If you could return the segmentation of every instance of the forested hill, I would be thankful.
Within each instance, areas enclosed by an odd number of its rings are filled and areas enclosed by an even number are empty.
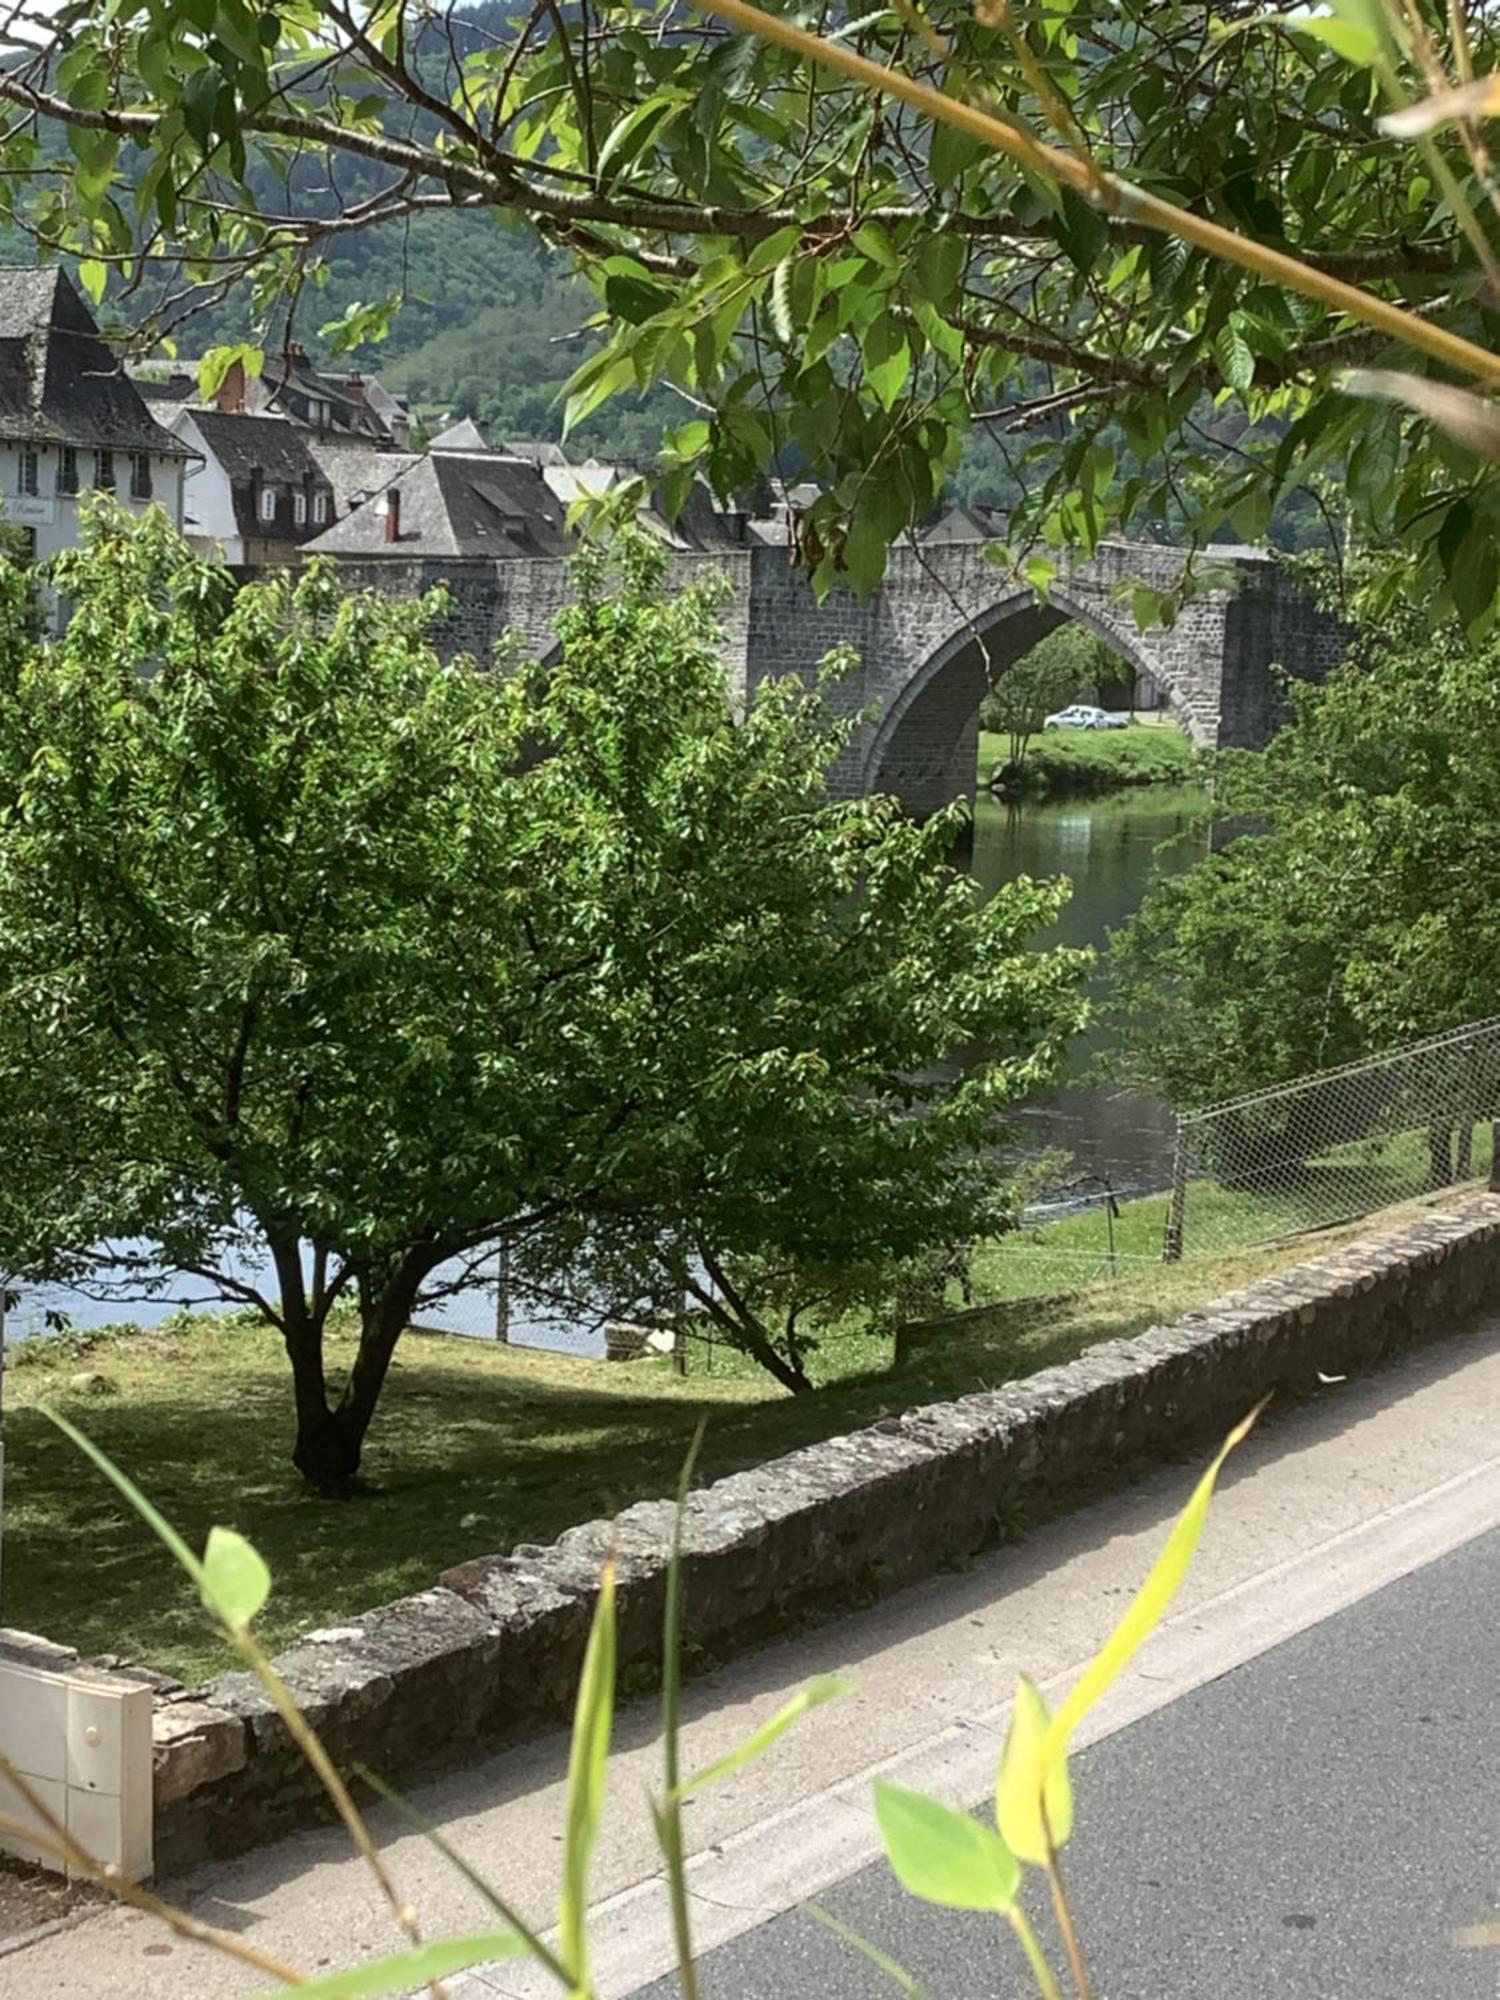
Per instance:
[[[347,305],[401,294],[405,301],[384,344],[362,350],[356,358],[394,389],[404,391],[429,424],[447,414],[472,416],[493,437],[556,438],[562,427],[561,387],[589,349],[584,325],[598,304],[590,287],[572,274],[566,256],[504,226],[497,216],[440,214],[416,217],[407,231],[362,233],[342,239],[329,261],[328,283],[304,312],[303,338],[317,351],[316,326],[340,318]],[[664,430],[691,413],[669,392],[659,390],[646,399],[608,404],[578,429],[577,451],[629,458],[654,458]]]

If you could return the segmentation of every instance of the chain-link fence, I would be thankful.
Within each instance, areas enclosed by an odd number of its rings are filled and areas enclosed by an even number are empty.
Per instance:
[[[1158,1174],[1143,1180],[1141,1165],[1094,1160],[1082,1174],[1062,1159],[1036,1187],[1016,1231],[975,1250],[968,1288],[974,1301],[986,1305],[1058,1294],[1137,1274],[1160,1264],[1248,1248],[1359,1220],[1390,1206],[1482,1181],[1492,1170],[1495,1119],[1500,1113],[1500,1021],[1499,1017],[1433,1036],[1392,1052],[1204,1108],[1177,1118],[1175,1147],[1162,1155]],[[961,1305],[951,1286],[947,1306]]]
[[[1390,1053],[1223,1102],[1180,1117],[1163,1252],[1169,1260],[1271,1240],[1351,1221],[1380,1209],[1489,1175],[1492,1161],[1494,1120],[1500,1109],[1500,1021],[1499,1017],[1433,1036]]]

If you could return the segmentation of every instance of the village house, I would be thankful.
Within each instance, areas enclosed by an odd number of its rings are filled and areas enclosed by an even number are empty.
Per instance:
[[[80,500],[91,491],[108,491],[132,509],[161,505],[176,526],[182,523],[184,474],[191,447],[159,423],[101,335],[89,310],[63,269],[0,266],[0,518],[20,531],[32,555],[44,559],[78,543]]]
[[[331,527],[336,515],[336,490],[313,450],[310,434],[287,418],[273,415],[227,414],[216,408],[180,407],[170,417],[171,430],[198,461],[187,474],[182,527],[190,546],[203,555],[218,555],[235,567],[256,568],[296,563],[305,544]]]
[[[143,373],[138,387],[166,422],[174,409],[212,407],[227,415],[266,415],[284,418],[321,442],[404,452],[410,444],[411,418],[405,399],[387,390],[378,380],[355,371],[342,373],[316,368],[301,343],[293,343],[284,356],[268,352],[259,375],[250,373],[238,359],[231,365],[211,399],[201,396],[196,369],[176,369],[165,375]]]

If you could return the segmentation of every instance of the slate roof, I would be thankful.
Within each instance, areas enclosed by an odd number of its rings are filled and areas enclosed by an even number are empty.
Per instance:
[[[199,402],[199,389],[196,375],[188,372],[175,371],[166,377],[131,376],[137,391],[148,404],[160,404],[178,407]]]
[[[554,557],[569,554],[574,544],[565,527],[563,508],[532,465],[496,454],[443,452],[426,454],[404,470],[392,470],[375,496],[307,545],[308,553],[356,556]],[[400,539],[387,541],[387,508],[380,503],[391,487],[400,490]],[[394,455],[384,454],[383,463],[389,466]]]
[[[340,439],[326,439],[304,433],[309,451],[334,490],[338,514],[342,517],[365,499],[408,471],[420,461],[420,454],[382,450],[373,446]]]
[[[526,460],[540,467],[565,467],[570,463],[566,450],[560,443],[548,440],[512,440],[504,443],[501,449],[508,456]]]
[[[99,334],[91,315],[64,270],[0,265],[0,437],[149,452],[165,456],[189,457],[187,446],[156,422],[137,388]]]
[[[490,448],[484,436],[472,419],[465,418],[447,428],[432,439],[429,448],[434,451],[461,452],[488,452]]]
[[[306,432],[286,418],[264,414],[227,413],[207,408],[192,411],[193,423],[233,482],[248,481],[258,471],[264,482],[289,487],[331,484],[309,450]]]
[[[257,484],[276,488],[280,494],[329,490],[331,484],[311,452],[306,432],[286,418],[259,414],[226,413],[208,407],[191,411],[191,420],[208,451],[216,458],[229,477],[237,526],[243,535],[264,537],[276,527],[261,521],[256,494]]]

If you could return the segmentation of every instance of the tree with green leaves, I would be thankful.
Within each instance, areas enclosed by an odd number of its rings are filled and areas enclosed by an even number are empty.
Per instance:
[[[1223,752],[1216,762],[1214,810],[1252,827],[1182,875],[1160,881],[1111,945],[1109,959],[1125,1074],[1184,1109],[1286,1080],[1491,1015],[1500,985],[1500,901],[1487,860],[1500,836],[1500,642],[1472,647],[1452,624],[1433,634],[1409,618],[1400,632],[1362,636],[1358,655],[1320,686],[1291,684],[1292,721],[1263,753]]]
[[[824,779],[848,732],[799,681],[765,684],[739,719],[731,708],[711,587],[667,593],[661,551],[640,542],[580,560],[555,663],[444,661],[431,640],[443,604],[344,594],[326,566],[236,589],[227,570],[190,558],[166,522],[103,509],[51,578],[75,608],[61,637],[0,636],[7,671],[0,722],[0,1080],[20,1247],[40,1264],[92,1258],[98,1279],[136,1292],[184,1272],[278,1326],[292,1367],[298,1468],[324,1488],[351,1480],[396,1347],[422,1296],[505,1239],[527,1269],[562,1282],[578,1244],[630,1237],[643,1264],[669,1236],[741,1264],[753,1255],[836,1262],[903,1253],[990,1211],[991,1195],[967,1190],[1000,1108],[1050,1069],[1080,1016],[1080,954],[1027,949],[1061,892],[1022,884],[984,905],[942,859],[953,825],[910,826],[888,800],[828,804]],[[360,1334],[346,1380],[335,1382],[324,1335],[341,1302],[356,1309]]]
[[[976,423],[1011,452],[1021,501],[1010,535],[1018,560],[1037,545],[1084,549],[1132,522],[1190,545],[1166,617],[1198,579],[1190,548],[1228,521],[1253,538],[1277,504],[1335,474],[1335,537],[1406,543],[1400,586],[1479,633],[1493,616],[1500,424],[1447,378],[1499,383],[1500,222],[1484,132],[1500,22],[1466,0],[1344,0],[1287,15],[1242,7],[1215,18],[1181,0],[1022,0],[958,10],[824,8],[815,34],[794,13],[733,0],[571,0],[569,5],[408,6],[404,0],[17,1],[0,29],[0,212],[45,257],[68,255],[123,334],[190,339],[194,312],[236,301],[249,360],[315,325],[328,257],[354,237],[440,219],[528,228],[580,265],[601,301],[601,338],[574,375],[571,420],[660,383],[699,405],[666,448],[682,489],[703,468],[725,494],[775,464],[803,470],[819,490],[799,524],[799,548],[819,583],[874,584],[890,539],[930,508]],[[381,337],[401,303],[401,285],[345,305],[325,337],[351,353]],[[1228,450],[1217,415],[1234,404],[1247,425]]]
[[[1045,636],[1025,656],[1003,672],[981,706],[981,728],[1007,736],[1009,769],[1021,770],[1031,738],[1042,729],[1048,715],[1081,698],[1096,699],[1101,682],[1119,665],[1117,653],[1085,627],[1073,620]]]

